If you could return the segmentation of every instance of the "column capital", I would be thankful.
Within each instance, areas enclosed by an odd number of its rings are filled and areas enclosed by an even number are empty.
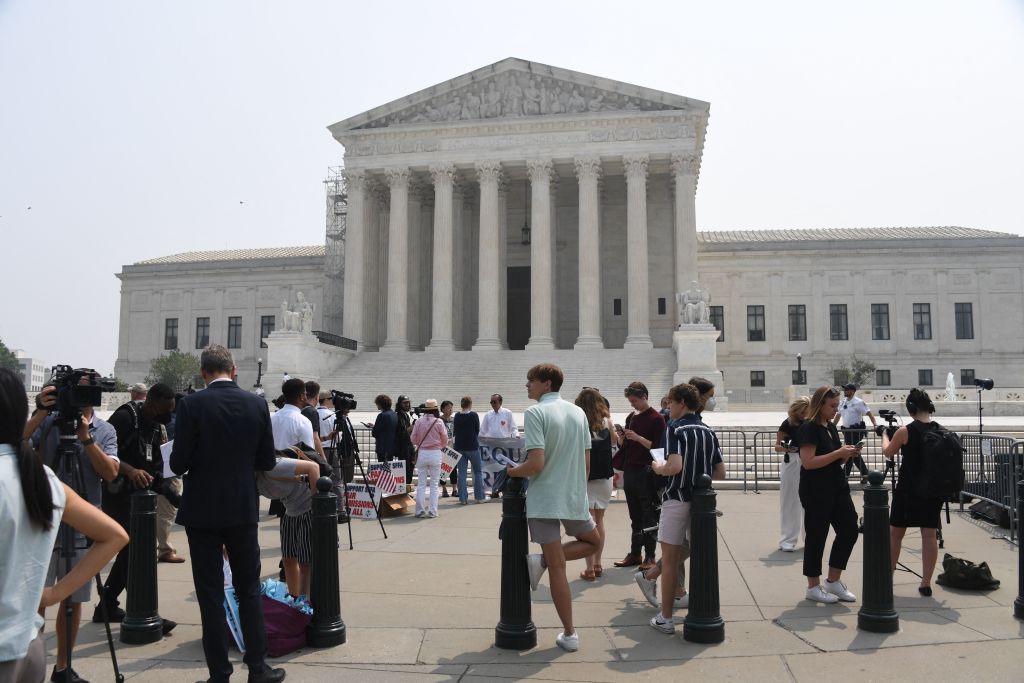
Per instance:
[[[410,169],[406,167],[385,168],[385,174],[387,178],[388,184],[391,188],[397,188],[408,187],[410,176]]]
[[[430,166],[429,170],[432,180],[435,185],[451,185],[455,182],[456,176],[456,170],[454,164],[442,164],[440,165],[434,165]]]
[[[683,175],[696,176],[699,170],[700,160],[696,155],[686,154],[672,154],[670,164],[674,175],[678,176]]]
[[[578,157],[574,159],[574,165],[577,178],[581,181],[601,178],[602,170],[601,159],[598,157]]]
[[[624,167],[627,180],[646,179],[648,169],[649,155],[643,154],[634,154],[632,155],[623,155],[622,160]]]
[[[345,181],[347,188],[350,192],[354,190],[362,190],[366,187],[367,176],[365,171],[360,169],[356,169],[354,170],[347,170],[343,172],[343,177]]]
[[[433,190],[429,183],[427,183],[420,177],[412,176],[409,181],[409,189],[410,197],[422,203],[431,201],[433,198]]]
[[[554,166],[552,160],[531,160],[527,162],[527,170],[530,181],[534,183],[546,180],[550,182],[554,175]]]
[[[367,176],[365,186],[367,192],[377,204],[380,207],[387,207],[389,202],[388,193],[388,187],[378,179],[372,176]]]
[[[500,162],[494,161],[478,162],[475,166],[479,184],[490,183],[497,183],[501,181],[502,175],[502,167]]]

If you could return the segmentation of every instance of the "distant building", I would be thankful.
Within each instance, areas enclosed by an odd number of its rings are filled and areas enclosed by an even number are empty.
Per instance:
[[[27,392],[32,393],[39,392],[50,376],[51,368],[45,365],[38,359],[32,358],[24,351],[16,348],[13,352],[18,360],[20,371],[24,379],[24,385]]]

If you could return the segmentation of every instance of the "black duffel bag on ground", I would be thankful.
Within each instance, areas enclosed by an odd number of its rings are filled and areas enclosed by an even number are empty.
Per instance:
[[[944,571],[936,578],[936,583],[943,586],[968,590],[991,590],[999,588],[1001,582],[994,578],[986,562],[976,564],[968,560],[957,558],[947,553],[944,557],[942,563]]]

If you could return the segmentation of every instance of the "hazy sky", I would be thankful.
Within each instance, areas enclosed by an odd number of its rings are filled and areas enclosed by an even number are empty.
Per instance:
[[[9,257],[0,277],[0,339],[45,360],[112,371],[117,349],[119,282],[114,276],[123,264],[186,250],[323,243],[324,226],[323,177],[343,156],[326,125],[511,55],[709,101],[711,116],[697,198],[698,229],[735,229],[955,225],[1024,233],[1024,3],[1020,0],[870,0],[858,3],[794,2],[560,2],[227,2],[209,1],[143,2],[0,0],[0,234]]]

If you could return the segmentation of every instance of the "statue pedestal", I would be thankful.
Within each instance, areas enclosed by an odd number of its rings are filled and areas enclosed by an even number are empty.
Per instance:
[[[266,338],[268,349],[265,376],[279,376],[286,372],[292,377],[300,378],[305,381],[311,380],[318,381],[333,374],[343,365],[354,357],[357,352],[321,342],[314,336],[295,331],[275,331]],[[276,396],[271,389],[270,394]]]
[[[673,377],[673,384],[686,383],[691,377],[698,376],[703,377],[715,384],[716,411],[728,409],[728,401],[725,391],[723,374],[717,369],[717,339],[720,332],[711,325],[682,325],[673,335],[673,347],[677,355],[677,369]]]

